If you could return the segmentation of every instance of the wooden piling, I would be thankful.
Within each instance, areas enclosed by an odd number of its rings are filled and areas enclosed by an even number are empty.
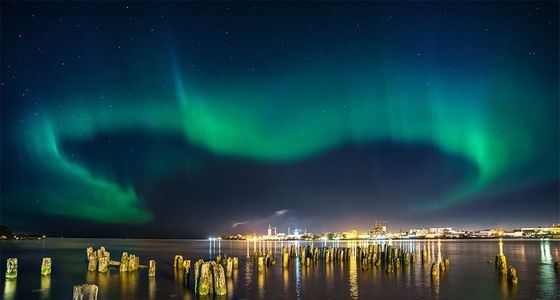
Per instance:
[[[214,289],[216,295],[222,296],[227,294],[226,283],[225,277],[224,270],[221,264],[217,263],[213,265],[213,275],[214,281],[213,285]]]
[[[108,271],[108,267],[109,261],[108,257],[105,257],[105,256],[98,259],[98,272],[104,273]]]
[[[516,269],[512,266],[510,266],[507,272],[507,279],[509,284],[511,285],[515,285],[518,283],[518,279]]]
[[[262,257],[258,257],[258,272],[263,272],[264,270],[264,257],[260,256]]]
[[[156,273],[156,261],[154,260],[150,260],[149,263],[149,267],[148,276],[150,277],[154,277]]]
[[[174,268],[175,269],[179,269],[183,266],[183,262],[184,260],[182,255],[175,255],[173,264]]]
[[[7,264],[5,276],[7,278],[16,278],[18,274],[18,263],[17,258],[8,258],[7,260]]]
[[[52,264],[51,258],[47,257],[46,257],[42,259],[41,272],[42,275],[49,275],[51,274]]]
[[[75,285],[73,288],[73,300],[97,300],[98,293],[98,289],[97,285],[91,284],[83,284],[81,285]]]

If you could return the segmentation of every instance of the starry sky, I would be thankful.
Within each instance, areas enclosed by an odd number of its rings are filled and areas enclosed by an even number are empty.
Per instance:
[[[319,232],[370,228],[376,220],[388,221],[389,230],[445,225],[478,229],[494,226],[523,226],[546,225],[559,221],[559,2],[385,2],[231,3],[1,2],[1,183],[0,222],[22,232],[73,236],[192,237],[231,233],[264,232],[270,222],[284,232],[288,226]]]

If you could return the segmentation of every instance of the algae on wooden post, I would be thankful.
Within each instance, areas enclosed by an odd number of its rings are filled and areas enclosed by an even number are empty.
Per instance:
[[[98,293],[98,289],[97,285],[91,284],[85,284],[81,285],[75,285],[73,288],[73,300],[96,300],[97,298]]]
[[[96,258],[95,254],[91,254],[88,259],[88,271],[96,271],[97,269],[97,256]]]
[[[102,272],[103,273],[108,271],[108,265],[109,261],[107,257],[100,257],[98,261],[98,272]]]
[[[212,276],[210,269],[210,263],[202,263],[200,267],[200,277],[198,281],[197,292],[200,295],[208,295],[210,292]]]
[[[225,277],[224,270],[221,264],[214,264],[213,267],[214,286],[215,294],[218,295],[226,295],[227,293]]]
[[[121,262],[119,266],[119,271],[122,272],[127,272],[128,270],[128,254],[127,252],[123,252],[121,258]]]
[[[49,275],[51,274],[51,270],[52,264],[51,258],[47,257],[46,257],[42,259],[41,272],[42,275]]]
[[[17,258],[8,258],[7,261],[7,265],[5,277],[8,278],[16,278],[18,273],[18,265]]]
[[[156,261],[154,260],[150,260],[149,263],[149,269],[148,276],[151,277],[155,276],[156,270]]]

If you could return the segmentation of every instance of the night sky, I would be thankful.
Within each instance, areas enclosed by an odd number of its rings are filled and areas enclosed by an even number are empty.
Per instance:
[[[79,3],[74,2],[14,3],[2,1],[1,6],[1,222],[20,232],[71,236],[195,237],[260,230],[263,234],[270,223],[287,232],[287,226],[318,232],[370,228],[376,220],[388,221],[389,230],[446,225],[476,229],[502,225],[512,227],[547,225],[559,221],[559,2],[474,2],[274,3],[123,3],[119,2]]]

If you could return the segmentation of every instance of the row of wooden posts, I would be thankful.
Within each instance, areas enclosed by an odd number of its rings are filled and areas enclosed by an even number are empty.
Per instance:
[[[384,247],[380,244],[363,247],[314,247],[310,245],[298,247],[294,245],[282,247],[282,265],[285,269],[291,263],[298,258],[302,264],[310,265],[312,261],[316,262],[322,260],[327,263],[334,261],[347,261],[354,259],[361,263],[362,269],[366,270],[370,266],[383,266],[387,273],[391,273],[402,265],[406,266],[415,261],[415,254],[409,252],[405,249],[387,244]],[[195,294],[206,295],[210,294],[223,295],[227,293],[225,278],[232,276],[232,270],[238,268],[239,261],[237,257],[225,257],[217,256],[215,261],[205,261],[200,259],[194,263],[194,270]],[[149,266],[141,265],[139,256],[123,252],[120,261],[111,261],[109,252],[103,246],[96,250],[91,247],[86,248],[88,264],[88,271],[107,272],[109,266],[119,266],[119,272],[131,272],[136,271],[140,268],[149,268],[148,276],[153,277],[156,271],[156,260],[149,260]],[[495,266],[497,271],[501,276],[506,275],[508,283],[514,285],[518,283],[517,271],[512,265],[508,267],[503,250],[503,242],[500,238],[499,245],[499,252],[495,258]],[[74,285],[73,299],[97,299],[98,287],[93,284]],[[269,249],[264,253],[260,251],[255,251],[253,256],[257,265],[258,272],[263,272],[266,268],[277,264],[275,259],[271,254]],[[441,259],[440,243],[438,240],[438,259],[432,263],[431,270],[432,278],[436,278],[450,266],[449,258]],[[176,255],[173,262],[173,266],[176,271],[184,272],[187,277],[190,273],[191,260],[185,260],[182,255]],[[16,278],[18,266],[17,258],[8,258],[5,278]],[[47,276],[51,274],[52,264],[51,258],[47,257],[42,259],[41,274]],[[420,251],[422,264],[428,263],[428,251],[424,248]],[[554,267],[556,271],[560,271],[560,262],[555,262]]]
[[[402,265],[406,266],[415,262],[415,254],[408,252],[405,248],[395,247],[388,244],[384,247],[380,244],[376,245],[369,245],[365,247],[358,246],[354,247],[314,247],[310,245],[299,247],[292,245],[288,248],[285,246],[282,247],[282,267],[288,267],[295,259],[299,258],[300,262],[305,265],[310,265],[312,261],[315,262],[321,260],[327,263],[334,261],[347,261],[354,259],[361,263],[362,269],[366,270],[371,266],[378,267],[382,265],[387,273],[391,273],[395,270],[398,270]],[[271,266],[276,264],[275,258],[271,255],[270,251],[266,251],[264,254],[260,251],[255,251],[253,256],[257,264],[258,271],[262,272],[266,266]],[[448,258],[441,260],[438,256],[438,261],[436,261],[432,267],[432,275],[439,276],[439,270],[444,271],[446,267],[449,267],[450,262]],[[428,251],[425,249],[421,251],[421,259],[423,264],[428,262]]]

